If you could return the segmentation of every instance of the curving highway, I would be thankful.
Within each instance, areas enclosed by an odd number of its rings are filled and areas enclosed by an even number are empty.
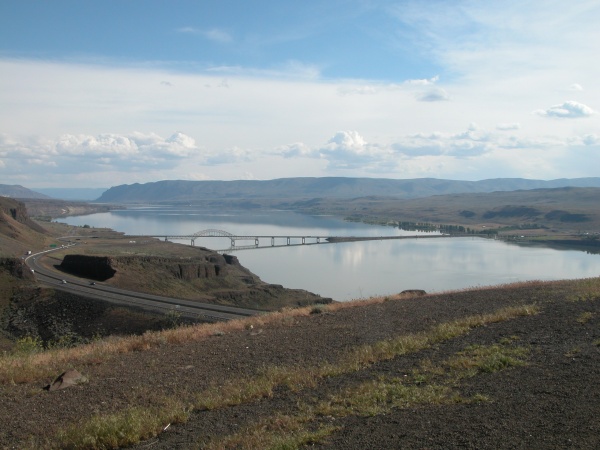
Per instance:
[[[88,281],[46,268],[39,261],[49,253],[73,246],[78,244],[70,244],[59,248],[44,251],[27,256],[24,261],[33,273],[37,281],[52,288],[86,297],[98,299],[121,305],[135,306],[146,310],[163,312],[176,311],[183,316],[213,321],[237,319],[259,314],[263,311],[204,303],[143,293],[116,288],[99,282]]]

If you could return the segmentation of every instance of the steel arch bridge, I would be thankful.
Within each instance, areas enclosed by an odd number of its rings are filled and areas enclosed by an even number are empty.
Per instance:
[[[246,237],[244,237],[235,235],[226,231],[217,229],[208,229],[202,230],[197,232],[190,236],[192,246],[195,246],[195,238],[208,237],[222,237],[229,238],[231,243],[231,248],[235,247],[235,241]]]
[[[311,243],[319,243],[329,238],[326,236],[288,236],[260,235],[236,235],[223,230],[215,229],[206,229],[187,235],[163,235],[165,240],[174,239],[189,239],[193,247],[197,238],[226,238],[230,240],[231,245],[231,249],[240,248],[239,246],[236,246],[236,241],[253,241],[253,245],[245,245],[244,248],[256,248],[260,246],[260,239],[269,239],[271,246],[276,246],[276,240],[285,239],[285,245],[292,245],[294,240],[299,241],[303,244],[307,244],[307,240]]]
[[[226,231],[215,229],[207,229],[205,230],[199,231],[193,234],[192,236],[197,237],[227,237],[229,238],[234,237],[236,236]]]

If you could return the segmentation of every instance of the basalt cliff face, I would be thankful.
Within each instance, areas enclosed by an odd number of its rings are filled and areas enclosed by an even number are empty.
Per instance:
[[[285,307],[304,306],[317,303],[329,303],[333,300],[302,290],[285,288],[279,285],[266,283],[240,264],[236,256],[228,255],[221,255],[212,251],[196,257],[121,256],[66,255],[59,267],[62,271],[84,278],[99,281],[120,288],[179,298],[264,310],[275,310]]]
[[[121,256],[115,257],[80,255],[66,255],[61,263],[60,268],[65,271],[75,275],[100,281],[105,281],[113,277],[119,269],[124,270],[134,266],[149,270],[153,270],[159,267],[176,279],[188,281],[214,278],[227,275],[228,260],[234,263],[234,260],[215,254],[192,260],[147,256]]]

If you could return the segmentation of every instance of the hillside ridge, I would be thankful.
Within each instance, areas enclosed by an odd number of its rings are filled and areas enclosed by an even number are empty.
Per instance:
[[[96,201],[103,202],[131,203],[136,202],[169,202],[192,201],[208,198],[212,200],[227,199],[295,199],[320,197],[343,198],[352,198],[374,196],[383,196],[403,198],[421,198],[435,195],[469,193],[479,193],[565,187],[600,187],[600,177],[590,178],[543,180],[534,180],[514,178],[504,178],[473,181],[448,180],[431,178],[411,179],[391,179],[328,177],[317,178],[307,177],[303,178],[285,178],[270,180],[244,180],[226,181],[206,180],[198,181],[176,180],[166,180],[141,184],[120,185],[112,187],[102,194]]]

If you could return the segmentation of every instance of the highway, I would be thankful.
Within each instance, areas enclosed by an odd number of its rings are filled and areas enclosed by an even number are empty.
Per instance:
[[[91,280],[85,280],[67,275],[57,271],[46,268],[40,262],[48,253],[73,246],[78,244],[70,244],[60,248],[48,250],[30,255],[25,258],[25,262],[30,269],[39,283],[57,290],[63,291],[86,297],[107,301],[115,304],[133,306],[150,311],[166,313],[170,311],[174,311],[186,317],[214,321],[237,319],[259,314],[263,311],[240,308],[166,297],[121,289]]]

